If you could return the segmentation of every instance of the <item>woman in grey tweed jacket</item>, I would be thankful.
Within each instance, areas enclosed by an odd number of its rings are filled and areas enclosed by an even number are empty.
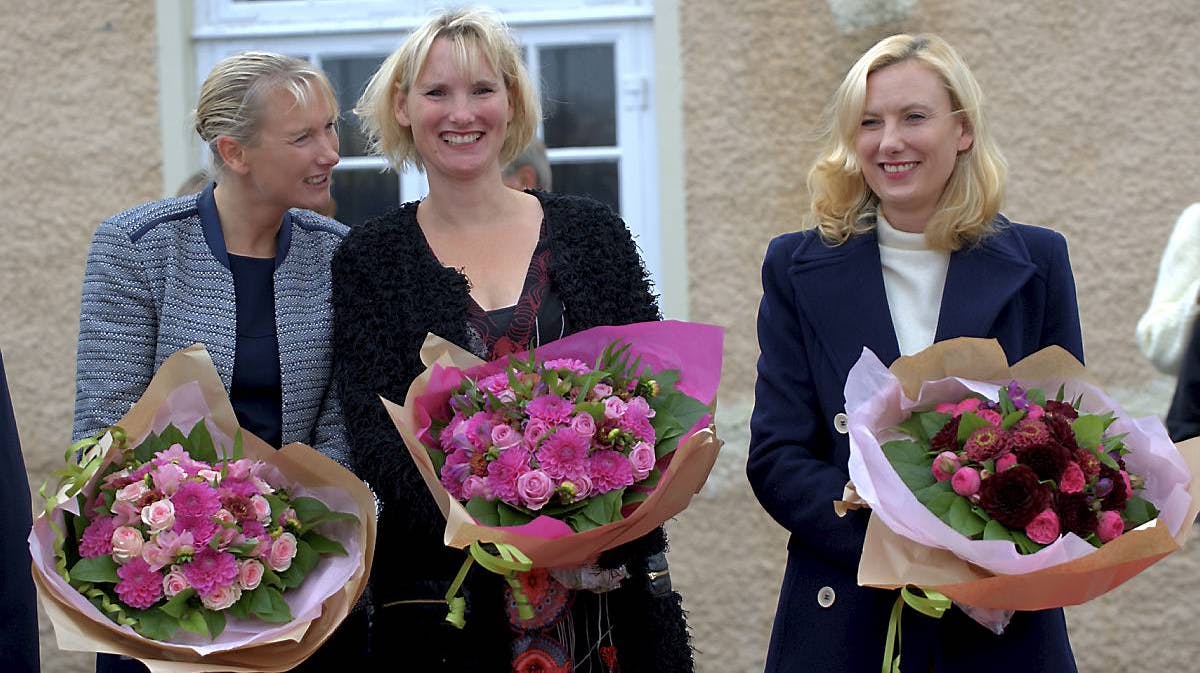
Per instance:
[[[202,87],[196,113],[196,130],[212,150],[218,180],[198,194],[162,200],[130,209],[102,223],[93,237],[84,278],[77,360],[77,390],[74,429],[76,439],[113,423],[141,396],[158,366],[175,351],[198,341],[207,346],[242,425],[276,446],[295,441],[306,442],[343,463],[346,457],[341,411],[329,384],[331,363],[330,260],[348,228],[311,211],[328,203],[332,169],[338,162],[337,103],[326,76],[302,60],[273,54],[252,52],[230,57],[217,65]],[[324,670],[364,649],[338,633],[299,670]],[[140,662],[100,654],[97,671],[144,671]],[[366,627],[359,625],[344,632],[361,635]],[[359,612],[347,621],[367,619]]]

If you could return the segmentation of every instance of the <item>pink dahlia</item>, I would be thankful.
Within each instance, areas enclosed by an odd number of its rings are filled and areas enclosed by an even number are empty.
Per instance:
[[[617,427],[630,433],[639,440],[654,444],[656,439],[653,427],[647,417],[632,416],[628,413],[619,418],[616,423]]]
[[[634,468],[632,463],[623,455],[617,451],[603,450],[594,453],[589,459],[589,475],[594,487],[594,492],[598,494],[607,492],[634,484]]]
[[[112,553],[111,537],[116,527],[113,517],[100,517],[93,520],[85,530],[79,544],[80,557],[89,558],[108,555]]]
[[[579,375],[586,374],[593,370],[586,362],[573,358],[559,358],[547,360],[543,363],[543,368],[547,370],[566,370]]]
[[[1024,418],[1011,428],[1009,435],[1014,449],[1019,449],[1049,443],[1052,438],[1050,431],[1043,421],[1030,418]]]
[[[964,448],[969,458],[974,461],[981,462],[998,456],[1008,450],[1010,446],[1008,435],[1002,429],[989,425],[974,431],[964,444]]]
[[[205,594],[230,585],[238,578],[238,565],[235,557],[231,553],[215,551],[206,545],[196,554],[191,561],[181,566],[188,583],[196,589],[198,593]]]
[[[590,446],[589,439],[576,432],[566,429],[562,429],[549,436],[542,444],[537,452],[537,456],[541,469],[555,479],[571,478],[586,471],[588,451]]]
[[[519,447],[511,447],[500,452],[499,458],[487,464],[487,479],[493,495],[502,500],[512,503],[517,503],[516,485],[519,476],[530,470],[529,460],[530,456],[529,452]]]
[[[118,567],[117,573],[120,580],[116,585],[115,590],[121,601],[133,608],[142,609],[149,608],[163,596],[162,574],[152,570],[144,559],[137,557]]]
[[[175,522],[172,530],[178,533],[191,531],[198,546],[205,545],[215,532],[217,526],[213,521],[213,516],[222,508],[218,492],[206,483],[188,482],[179,487],[170,499],[175,509]]]
[[[526,407],[526,413],[533,418],[540,419],[551,425],[564,425],[569,423],[574,413],[574,405],[565,399],[552,395],[542,395],[531,400]]]

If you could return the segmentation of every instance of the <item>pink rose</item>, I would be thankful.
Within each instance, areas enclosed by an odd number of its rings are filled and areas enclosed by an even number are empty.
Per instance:
[[[953,491],[961,496],[968,497],[978,492],[981,484],[981,475],[976,469],[969,467],[960,467],[953,475],[951,479]]]
[[[1049,544],[1057,540],[1060,534],[1060,524],[1058,516],[1052,508],[1047,508],[1035,517],[1025,528],[1026,535],[1032,540],[1040,544]]]
[[[469,500],[473,498],[480,497],[487,499],[492,499],[485,479],[477,475],[469,475],[462,482],[460,497],[461,500]]]
[[[1127,498],[1132,498],[1134,495],[1134,490],[1131,481],[1129,473],[1125,470],[1121,470],[1120,473],[1121,476],[1126,489]]]
[[[958,456],[953,451],[944,451],[936,456],[931,467],[931,471],[936,480],[940,482],[951,478],[959,468],[960,464]]]
[[[290,566],[297,552],[297,540],[293,534],[285,532],[275,539],[267,556],[267,565],[273,570],[277,572],[282,572],[287,570]]]
[[[165,498],[149,504],[142,508],[140,519],[148,526],[151,533],[158,533],[172,527],[175,520],[175,512],[173,503]]]
[[[596,399],[602,399],[612,395],[612,387],[603,383],[599,383],[592,387],[591,394]]]
[[[135,558],[140,557],[144,541],[142,534],[139,530],[130,526],[120,526],[113,531],[111,540],[113,549],[112,556],[118,563],[123,564]]]
[[[581,500],[590,496],[594,490],[594,486],[590,477],[586,474],[581,473],[572,478],[570,481],[573,485],[575,490],[575,501]]]
[[[1010,453],[1006,453],[997,458],[995,462],[996,471],[1001,472],[1010,468],[1017,463],[1017,458],[1015,454]]]
[[[555,489],[553,479],[543,471],[539,469],[526,472],[518,477],[516,486],[517,494],[524,505],[533,510],[538,510],[547,503],[553,494]]]
[[[1102,543],[1106,543],[1122,535],[1124,531],[1124,523],[1119,512],[1111,510],[1101,512],[1097,531],[1097,535]]]
[[[958,403],[955,409],[955,416],[959,416],[968,412],[974,412],[982,406],[983,400],[976,398],[969,398]]]
[[[149,541],[142,546],[141,553],[142,558],[146,561],[151,570],[156,571],[174,562],[175,554],[168,549],[165,549],[154,541]]]
[[[609,397],[604,400],[605,412],[605,417],[611,420],[616,420],[623,416],[627,407],[626,403],[617,397]]]
[[[136,505],[130,502],[124,501],[115,501],[112,509],[115,526],[121,526],[136,525],[140,520],[140,508]]]
[[[1003,420],[999,413],[990,409],[981,409],[973,412],[979,417],[986,421],[995,427],[1001,427]]]
[[[590,438],[595,434],[596,430],[595,422],[592,416],[587,413],[579,413],[571,421],[571,429],[582,436]]]
[[[1026,414],[1025,418],[1036,420],[1042,418],[1044,415],[1044,409],[1040,406],[1031,402],[1030,402],[1026,409]]]
[[[241,481],[248,480],[251,476],[251,472],[253,465],[253,461],[246,459],[240,459],[227,464],[227,477],[231,479]]]
[[[239,568],[238,585],[245,590],[252,590],[258,587],[263,577],[265,570],[263,565],[258,560],[248,559],[241,562]]]
[[[524,442],[526,446],[532,449],[536,447],[540,442],[548,433],[550,429],[549,425],[541,419],[534,418],[528,421],[525,427],[524,434]]]
[[[265,523],[270,521],[270,504],[265,498],[260,495],[255,495],[250,498],[250,503],[254,511],[255,519]]]
[[[645,442],[638,442],[630,452],[629,459],[633,465],[635,480],[640,481],[644,479],[649,475],[655,464],[656,458],[654,448]]]
[[[115,497],[117,502],[137,503],[148,493],[149,489],[142,481],[136,481],[125,486],[117,492]]]
[[[626,407],[626,416],[632,416],[637,419],[647,419],[655,417],[655,412],[644,398],[640,396],[636,396],[629,401]]]
[[[956,409],[956,404],[952,402],[944,402],[936,405],[935,410],[938,413],[953,415]]]
[[[177,464],[173,463],[168,463],[154,469],[151,473],[152,480],[155,485],[155,488],[167,496],[173,495],[181,483],[187,478],[187,474],[185,470]]]
[[[237,520],[227,509],[220,509],[213,517],[219,526],[220,546],[225,547],[231,544],[238,531],[236,526]]]
[[[163,588],[164,594],[168,597],[172,597],[185,590],[190,586],[182,570],[176,565],[163,578]]]
[[[1080,466],[1077,462],[1071,461],[1064,470],[1059,480],[1059,490],[1064,493],[1070,494],[1079,493],[1083,491],[1086,481],[1085,476]]]
[[[196,474],[214,487],[218,485],[221,479],[221,472],[209,469],[199,469]]]
[[[491,429],[491,439],[493,444],[499,448],[506,448],[517,444],[521,442],[522,438],[521,434],[510,426],[506,424],[498,424]]]
[[[241,598],[242,592],[241,588],[236,584],[232,584],[213,589],[212,591],[200,596],[203,606],[209,609],[218,611],[228,609]]]

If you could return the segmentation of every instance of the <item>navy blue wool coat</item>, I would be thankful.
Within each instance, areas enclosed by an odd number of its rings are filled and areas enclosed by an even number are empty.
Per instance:
[[[805,671],[877,672],[881,668],[887,623],[897,592],[858,587],[855,577],[870,512],[861,509],[839,519],[831,507],[847,483],[848,437],[835,431],[834,416],[843,411],[845,378],[866,346],[888,365],[900,355],[887,301],[875,231],[860,235],[837,247],[825,244],[814,229],[780,236],[770,243],[762,275],[764,293],[758,317],[760,356],[747,471],[752,488],[767,512],[791,533],[788,559],[767,659],[767,671],[774,673]],[[1060,345],[1082,361],[1083,353],[1074,283],[1064,237],[1050,230],[1012,223],[998,215],[995,232],[976,245],[951,254],[934,341],[966,336],[998,339],[1011,364],[1049,345]],[[937,621],[904,609],[901,669],[906,673],[978,673],[1024,671],[1068,673],[1076,671],[1061,610],[1016,614],[1003,636],[995,636],[956,608]]]
[[[6,551],[0,563],[0,620],[4,627],[0,632],[0,661],[4,661],[2,669],[14,673],[33,673],[39,670],[38,624],[35,604],[36,596],[31,574],[31,562],[26,541],[32,524],[28,484],[2,360],[0,356],[0,470],[3,474],[3,504],[0,508],[0,547]]]

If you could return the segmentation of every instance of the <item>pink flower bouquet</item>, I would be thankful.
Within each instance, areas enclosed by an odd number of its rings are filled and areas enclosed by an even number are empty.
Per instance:
[[[486,364],[431,334],[422,355],[429,368],[412,383],[404,407],[384,401],[431,491],[447,517],[446,544],[477,551],[479,543],[490,542],[527,560],[522,567],[559,568],[581,566],[606,550],[644,535],[685,508],[706,478],[721,445],[710,428],[721,364],[722,330],[714,326],[669,321],[590,329],[532,351]]]
[[[1157,418],[1132,419],[1092,381],[1084,367],[1059,347],[1048,348],[1010,367],[996,341],[963,338],[942,342],[886,368],[866,349],[848,377],[846,387],[851,479],[846,500],[864,503],[873,510],[857,578],[861,585],[890,588],[917,586],[948,596],[992,630],[1001,630],[1012,610],[1038,610],[1082,603],[1114,588],[1181,546],[1200,507],[1200,485],[1191,477],[1200,461],[1197,445],[1173,445]],[[1044,390],[1059,391],[1059,400],[1045,400]]]
[[[369,491],[347,471],[305,445],[292,445],[277,452],[237,426],[219,380],[202,347],[191,347],[166,360],[144,397],[119,424],[73,446],[53,494],[43,487],[46,506],[30,537],[36,577],[60,640],[67,648],[115,652],[142,658],[153,670],[287,670],[312,652],[344,616],[366,583],[375,514]],[[270,649],[279,660],[264,667],[262,658]]]

